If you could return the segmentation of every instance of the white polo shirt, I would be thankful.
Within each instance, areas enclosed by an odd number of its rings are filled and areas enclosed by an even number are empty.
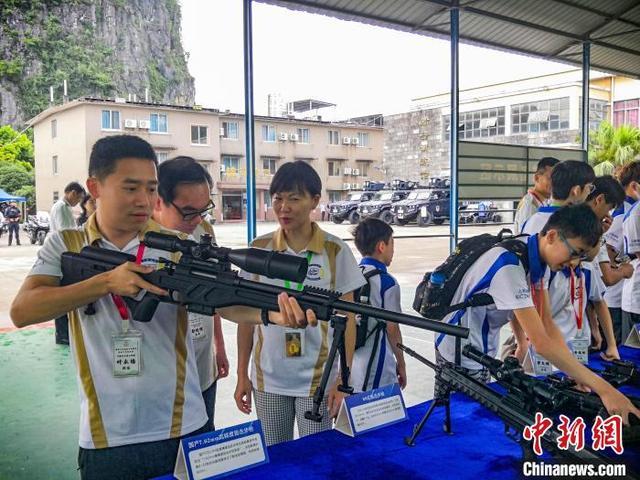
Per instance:
[[[617,253],[624,253],[624,243],[623,224],[624,216],[631,208],[636,201],[632,198],[627,196],[624,201],[623,205],[616,209],[612,213],[612,223],[609,229],[603,236],[606,244],[611,246]],[[617,283],[608,287],[605,294],[605,300],[610,308],[621,308],[622,304],[622,295],[623,289],[626,279],[622,279]]]
[[[540,207],[537,212],[533,215],[522,225],[522,229],[520,233],[532,235],[533,234],[541,232],[542,230],[553,213],[561,208],[560,206],[549,205]]]
[[[544,200],[531,190],[530,189],[524,197],[519,202],[514,218],[514,232],[520,232],[525,222],[537,212],[544,204]]]
[[[55,232],[66,229],[72,229],[77,226],[70,206],[63,197],[53,204],[50,214],[50,226],[51,232]]]
[[[624,253],[640,255],[640,202],[636,202],[624,216],[623,224],[624,246]],[[640,259],[636,258],[630,263],[634,268],[634,272],[633,276],[625,281],[622,294],[622,302],[621,306],[622,310],[631,313],[640,314]]]
[[[372,362],[368,380],[366,385],[364,384],[375,341],[375,333],[372,333],[376,325],[376,318],[369,318],[366,344],[355,351],[352,363],[351,374],[351,385],[356,393],[392,384],[397,382],[396,361],[386,330],[386,322],[382,321],[385,326],[379,333],[376,351]],[[390,311],[401,312],[401,292],[400,287],[395,278],[388,273],[386,265],[373,258],[366,257],[361,260],[360,264],[363,269],[363,273],[376,269],[382,273],[372,276],[369,280],[370,287],[369,304]]]
[[[142,332],[142,372],[139,376],[114,377],[113,369],[112,335],[122,332],[122,321],[111,296],[105,296],[94,302],[96,314],[86,315],[84,306],[69,313],[71,351],[76,365],[80,397],[80,416],[79,443],[82,448],[92,449],[169,439],[188,434],[203,426],[207,418],[201,393],[186,311],[173,305],[161,303],[150,322],[131,321],[131,328]],[[121,250],[103,237],[97,227],[95,215],[91,215],[83,229],[58,232],[48,235],[29,274],[62,277],[61,256],[64,251],[79,251],[82,246],[89,244],[110,250],[136,255],[141,238],[146,231],[161,231],[159,226],[151,220],[139,237],[133,239]],[[167,257],[167,252],[146,247],[142,261],[143,265],[157,265],[159,257]]]
[[[189,328],[192,338],[195,352],[201,390],[205,391],[212,385],[217,378],[217,368],[215,350],[213,322],[213,317],[196,313],[189,312]],[[204,220],[196,228],[192,235],[197,242],[203,234],[210,234],[215,242],[215,236],[212,226]]]
[[[298,329],[291,330],[275,325],[265,326],[261,325],[254,328],[251,376],[254,388],[259,391],[297,397],[311,397],[320,381],[333,336],[333,330],[326,321],[320,321],[316,328]],[[274,285],[301,290],[303,285],[335,290],[343,294],[351,292],[365,284],[365,280],[348,245],[335,236],[320,229],[317,224],[312,223],[313,236],[306,248],[296,254],[287,244],[283,232],[279,229],[274,232],[257,238],[252,242],[252,246],[264,248],[307,258],[309,262],[309,267],[305,281],[301,284],[243,273],[244,277]],[[331,381],[336,377],[339,363],[337,356],[332,371]],[[300,355],[293,354],[289,348],[295,348],[296,344],[301,347]]]
[[[528,275],[515,254],[501,247],[494,247],[482,255],[466,272],[452,299],[452,304],[460,303],[474,294],[487,293],[492,296],[495,303],[487,306],[469,308],[450,313],[442,320],[448,323],[470,328],[469,339],[461,339],[461,349],[468,343],[487,354],[495,358],[499,345],[500,329],[505,325],[512,310],[534,306],[531,290],[532,283],[545,289],[548,283],[548,268],[540,259],[538,249],[538,234],[520,240],[527,243],[530,269]],[[450,362],[455,362],[455,337],[439,334],[436,338],[436,347],[444,358]],[[476,371],[481,368],[479,364],[463,355],[462,366]]]

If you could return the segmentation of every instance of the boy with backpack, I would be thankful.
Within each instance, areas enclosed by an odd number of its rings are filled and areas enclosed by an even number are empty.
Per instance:
[[[406,368],[403,353],[397,346],[402,340],[399,324],[362,316],[358,321],[356,340],[356,348],[353,359],[351,373],[351,384],[356,392],[366,391],[398,382],[403,389],[406,385]],[[400,287],[395,278],[388,273],[387,268],[391,263],[394,255],[393,229],[381,220],[371,217],[362,221],[353,231],[356,247],[363,257],[360,264],[367,283],[356,292],[356,300],[388,310],[401,312]]]
[[[549,299],[547,290],[549,271],[559,271],[594,248],[600,240],[601,226],[595,214],[587,205],[565,206],[552,214],[540,234],[534,234],[526,238],[511,240],[510,243],[521,242],[526,245],[526,250],[507,244],[497,244],[480,255],[464,272],[458,285],[447,285],[446,279],[439,285],[443,293],[448,287],[456,289],[449,305],[467,302],[481,293],[490,296],[492,302],[464,308],[448,313],[442,320],[470,328],[469,338],[461,342],[462,348],[467,342],[491,356],[496,356],[501,328],[508,320],[508,315],[511,310],[536,352],[582,385],[587,386],[599,396],[610,414],[620,414],[624,423],[628,425],[630,413],[640,417],[640,410],[634,407],[628,399],[607,382],[589,370],[574,357],[550,315]],[[456,339],[438,334],[435,341],[436,359],[439,364],[456,362]],[[481,381],[489,381],[490,375],[479,364],[468,358],[462,356],[460,364],[470,375]],[[436,377],[435,398],[442,398],[447,393]],[[465,255],[460,247],[458,255]]]

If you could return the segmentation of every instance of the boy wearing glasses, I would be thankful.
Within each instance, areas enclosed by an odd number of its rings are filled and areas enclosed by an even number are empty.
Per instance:
[[[161,163],[158,168],[158,197],[155,204],[153,218],[164,227],[191,235],[198,241],[203,234],[209,234],[215,243],[215,237],[212,226],[204,218],[215,208],[210,196],[214,183],[206,169],[191,157],[180,156]],[[220,315],[208,316],[189,312],[189,328],[194,346],[201,390],[208,416],[208,426],[214,430],[215,401],[218,379],[227,377],[229,369],[229,363],[226,355]]]
[[[600,228],[598,218],[587,205],[565,206],[553,213],[540,234],[534,234],[520,240],[527,243],[529,270],[528,274],[515,254],[499,246],[492,248],[481,256],[466,272],[452,299],[452,304],[458,303],[475,293],[487,293],[493,297],[494,304],[482,307],[472,307],[449,314],[443,321],[464,326],[470,329],[469,339],[462,341],[462,348],[468,342],[492,357],[496,355],[501,327],[507,323],[510,311],[514,315],[526,336],[539,354],[580,383],[587,386],[599,395],[610,414],[619,414],[627,425],[629,414],[640,416],[640,411],[633,406],[630,401],[608,383],[580,364],[569,349],[550,314],[549,301],[546,287],[549,271],[559,271],[597,245],[600,238]],[[438,334],[435,341],[437,362],[455,362],[455,338]],[[480,365],[463,356],[460,365],[479,381],[489,381],[489,375]],[[439,399],[444,392],[443,387],[436,380],[435,395]]]

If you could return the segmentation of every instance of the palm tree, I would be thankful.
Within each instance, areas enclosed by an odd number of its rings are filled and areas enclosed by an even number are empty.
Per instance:
[[[590,135],[589,156],[589,161],[594,168],[597,175],[613,174],[617,166],[622,166],[629,162],[633,161],[640,152],[640,129],[629,125],[625,125],[615,128],[607,122],[602,122],[597,131],[592,131]]]

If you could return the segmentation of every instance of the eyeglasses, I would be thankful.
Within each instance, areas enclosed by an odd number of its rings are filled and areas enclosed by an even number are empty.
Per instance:
[[[204,209],[195,211],[189,210],[190,211],[185,211],[176,205],[175,203],[171,202],[171,204],[182,216],[183,221],[189,222],[193,220],[198,217],[205,218],[215,207],[214,201],[210,201],[208,205]]]
[[[567,248],[569,252],[571,258],[574,258],[582,260],[587,260],[588,256],[587,253],[578,251],[570,244],[569,243],[566,237],[561,233],[558,234],[558,235],[560,239],[564,244]]]
[[[594,192],[596,188],[595,184],[591,183],[587,183],[583,188],[588,189],[589,191],[588,193],[590,194]]]

